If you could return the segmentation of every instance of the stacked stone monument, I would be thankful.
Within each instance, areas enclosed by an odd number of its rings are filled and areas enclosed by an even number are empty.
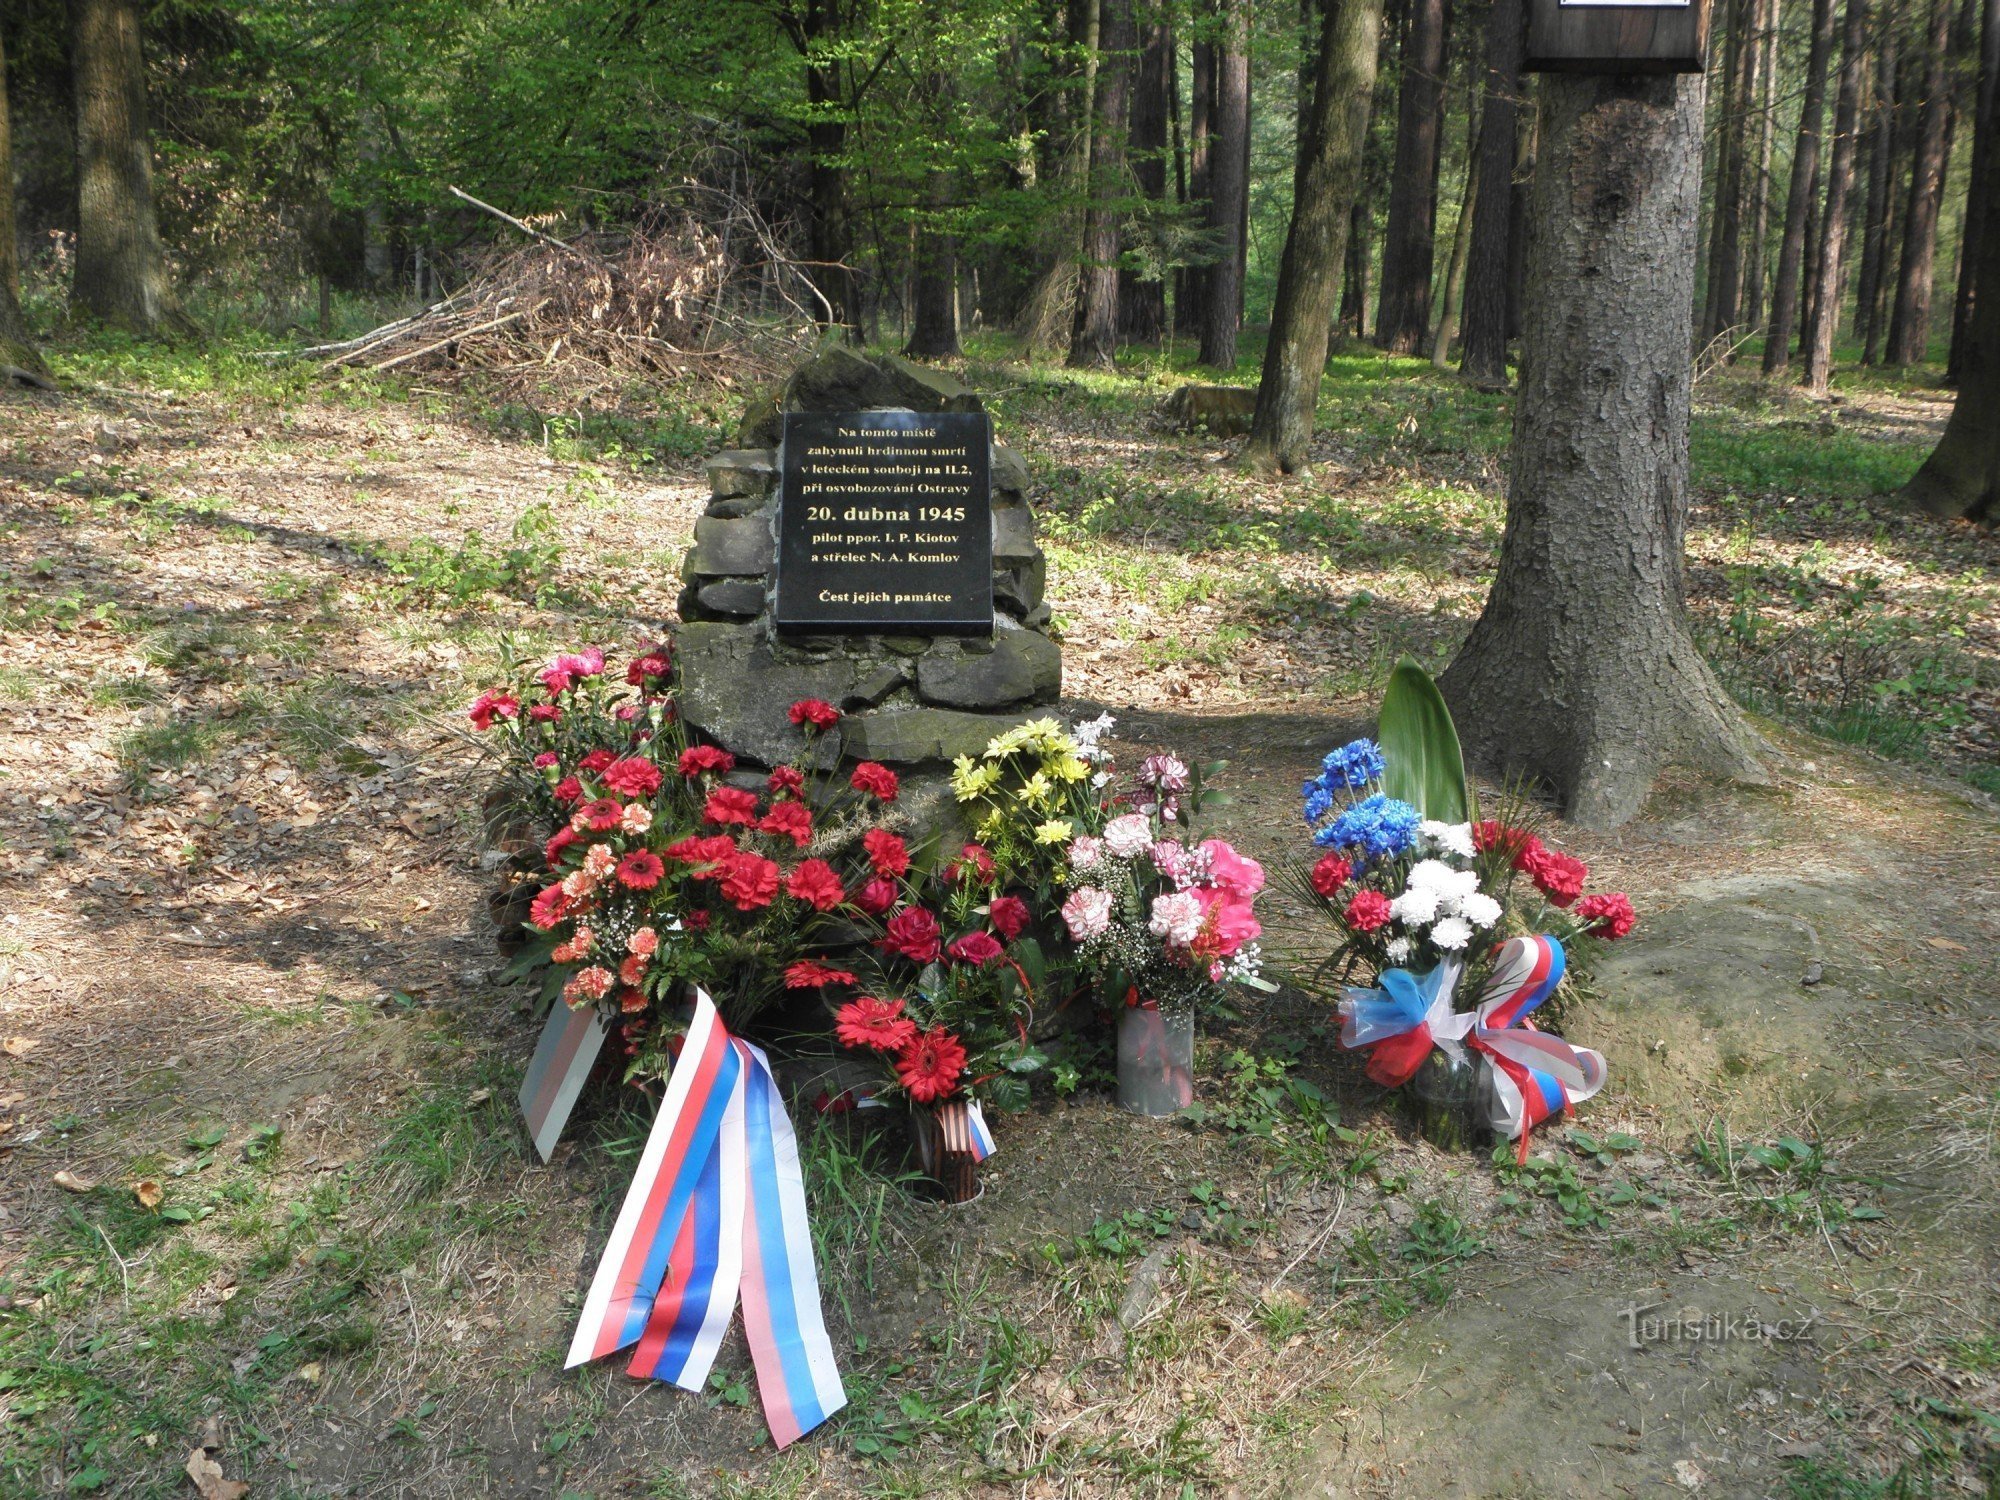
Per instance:
[[[959,620],[948,633],[896,617],[895,605],[876,605],[872,621],[802,626],[778,608],[779,556],[803,557],[804,536],[781,537],[781,524],[799,532],[806,512],[797,495],[788,509],[782,492],[789,465],[781,451],[786,414],[848,415],[923,429],[917,421],[883,414],[983,414],[978,395],[950,376],[898,360],[834,347],[800,368],[777,393],[751,404],[734,447],[706,464],[712,495],[684,564],[678,641],[683,711],[689,726],[751,764],[769,767],[796,758],[803,746],[802,732],[787,716],[792,702],[820,698],[844,711],[839,733],[824,743],[822,754],[912,768],[940,765],[963,753],[978,754],[991,737],[1055,701],[1061,686],[1060,649],[1047,635],[1046,566],[1028,499],[1029,474],[1021,457],[996,442],[987,454],[991,510],[991,622]],[[838,577],[838,566],[815,560],[816,577]]]

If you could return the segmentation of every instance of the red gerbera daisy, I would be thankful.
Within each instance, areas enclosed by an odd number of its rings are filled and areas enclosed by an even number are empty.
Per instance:
[[[594,832],[607,833],[618,829],[623,813],[623,807],[615,799],[603,798],[591,802],[578,809],[572,820],[572,827],[580,824]]]
[[[757,800],[751,792],[725,786],[716,788],[710,792],[702,813],[704,821],[725,825],[752,825],[758,820]]]
[[[815,988],[830,984],[854,985],[857,981],[856,976],[850,972],[829,967],[814,960],[800,960],[790,965],[786,972],[785,984],[787,988]]]
[[[895,834],[881,829],[872,829],[864,835],[863,844],[874,871],[881,876],[893,878],[905,875],[911,865],[905,840]]]
[[[957,1037],[940,1025],[918,1033],[902,1046],[896,1058],[897,1075],[911,1098],[918,1103],[930,1103],[955,1093],[967,1060],[966,1049]]]
[[[615,874],[620,883],[634,890],[650,890],[658,886],[665,873],[665,867],[661,857],[650,850],[640,849],[628,853],[618,862]]]
[[[811,814],[803,802],[788,800],[775,803],[757,825],[760,831],[781,836],[789,836],[797,848],[803,848],[810,842],[812,827]]]
[[[826,861],[814,858],[803,861],[791,872],[786,888],[789,894],[822,912],[830,911],[845,901],[845,893],[838,875]]]
[[[904,1000],[862,996],[838,1008],[836,1015],[836,1037],[844,1046],[863,1047],[885,1052],[899,1051],[915,1039],[917,1032],[914,1022],[903,1014]]]
[[[899,778],[895,772],[877,762],[861,762],[851,774],[850,784],[856,790],[871,796],[884,803],[896,801],[899,790]]]
[[[571,899],[558,883],[545,888],[533,900],[530,911],[530,924],[546,932],[552,929],[569,914],[572,908]]]

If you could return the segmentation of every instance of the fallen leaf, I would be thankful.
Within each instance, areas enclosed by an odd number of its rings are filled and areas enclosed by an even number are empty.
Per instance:
[[[1933,947],[1947,951],[1958,952],[1969,951],[1966,945],[1943,937],[1931,937],[1926,940]]]
[[[321,1375],[321,1365],[317,1362],[311,1362],[299,1367],[296,1373],[299,1380],[309,1385],[316,1386],[320,1383]]]
[[[246,1482],[227,1480],[218,1462],[210,1456],[206,1449],[198,1447],[188,1455],[185,1470],[203,1500],[240,1500],[249,1494],[250,1487]]]
[[[55,1185],[67,1191],[80,1194],[87,1193],[93,1190],[94,1184],[67,1169],[57,1171],[53,1179]]]
[[[15,1036],[0,1040],[0,1052],[10,1057],[21,1058],[40,1044],[38,1040]]]
[[[489,1089],[482,1088],[472,1092],[467,1098],[467,1105],[476,1106],[485,1103],[492,1096]]]
[[[134,1185],[133,1192],[140,1205],[150,1211],[156,1211],[164,1200],[164,1191],[158,1182],[149,1179],[140,1181]]]

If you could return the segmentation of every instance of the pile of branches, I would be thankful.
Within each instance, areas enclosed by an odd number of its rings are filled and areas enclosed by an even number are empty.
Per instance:
[[[559,395],[565,405],[586,405],[603,392],[616,395],[636,383],[672,383],[693,376],[726,384],[769,376],[793,364],[814,340],[814,311],[823,304],[808,275],[784,255],[752,208],[718,192],[700,214],[687,207],[661,212],[632,230],[561,240],[453,189],[453,194],[515,227],[527,243],[484,250],[463,262],[461,288],[437,303],[350,340],[299,350],[299,357],[320,359],[320,372],[414,370],[446,381],[477,376],[488,392],[522,397]]]

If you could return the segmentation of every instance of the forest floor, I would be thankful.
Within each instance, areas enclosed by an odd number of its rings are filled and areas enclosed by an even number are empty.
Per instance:
[[[93,392],[0,397],[0,1496],[191,1494],[191,1449],[261,1496],[1308,1496],[1694,1493],[1858,1497],[2000,1493],[2000,875],[2000,538],[1900,514],[1882,495],[1914,469],[1949,408],[1925,383],[1850,385],[1824,408],[1725,378],[1699,392],[1690,588],[1705,648],[1774,740],[1776,784],[1750,792],[1673,778],[1632,827],[1564,840],[1643,913],[1563,1023],[1610,1058],[1611,1085],[1522,1165],[1434,1150],[1331,1049],[1326,1015],[1296,1003],[1252,1006],[1204,1042],[1198,1119],[1136,1121],[1094,1087],[1001,1122],[979,1202],[945,1210],[906,1192],[899,1146],[816,1121],[804,1131],[816,1232],[851,1405],[819,1436],[773,1455],[738,1341],[704,1397],[559,1362],[646,1117],[608,1089],[590,1098],[549,1168],[526,1147],[512,1098],[534,1034],[526,995],[500,982],[478,812],[486,770],[461,708],[514,655],[647,637],[671,614],[677,563],[739,394],[688,395],[668,416],[620,425],[487,413],[420,387],[319,387],[233,358],[91,350],[61,355]],[[1036,473],[1072,707],[1113,710],[1124,741],[1231,760],[1227,835],[1276,868],[1300,854],[1296,786],[1327,746],[1359,729],[1397,656],[1444,661],[1478,609],[1502,522],[1508,401],[1373,354],[1333,362],[1314,477],[1281,487],[1214,465],[1227,446],[1160,431],[1150,413],[1182,369],[1083,377],[1014,362],[993,346],[964,369]],[[1272,948],[1307,952],[1314,934],[1277,892]]]

